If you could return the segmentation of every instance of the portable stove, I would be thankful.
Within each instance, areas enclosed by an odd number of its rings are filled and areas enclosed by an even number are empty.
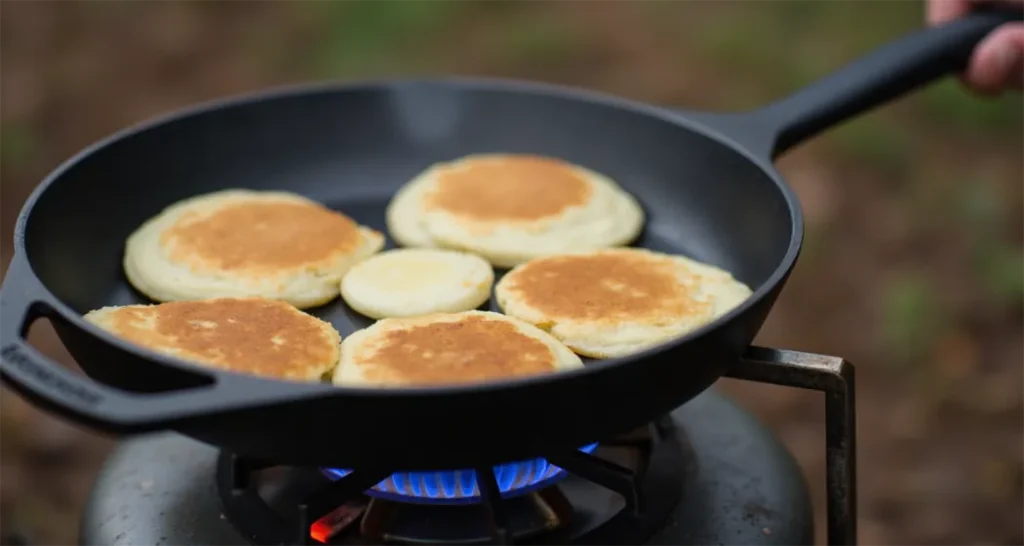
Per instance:
[[[710,390],[654,423],[628,435],[584,446],[574,453],[503,464],[487,468],[434,472],[394,472],[381,475],[357,470],[284,466],[235,456],[175,434],[162,434],[124,442],[106,465],[93,490],[82,524],[81,543],[90,545],[189,544],[200,546],[257,544],[665,544],[812,544],[814,517],[805,481],[792,457],[766,428],[728,399]],[[734,366],[730,377],[825,391],[829,542],[837,545],[856,542],[853,369],[847,362],[834,357],[763,349],[768,366],[748,358]]]

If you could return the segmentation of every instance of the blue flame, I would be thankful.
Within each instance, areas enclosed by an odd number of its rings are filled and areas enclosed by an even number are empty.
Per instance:
[[[480,499],[475,470],[451,470],[449,471],[407,472],[395,473],[366,492],[370,496],[405,502],[444,503],[459,504],[476,502]],[[541,458],[531,460],[501,464],[493,467],[500,493],[506,497],[523,494],[549,485],[566,475],[565,471]],[[322,470],[330,479],[337,480],[349,475],[352,470],[326,468]],[[592,453],[598,446],[594,443],[579,449],[586,453]]]

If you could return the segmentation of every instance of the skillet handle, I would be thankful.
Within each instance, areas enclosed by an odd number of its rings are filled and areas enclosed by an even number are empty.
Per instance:
[[[739,379],[821,391],[825,393],[826,429],[826,469],[828,540],[830,545],[852,545],[857,543],[856,439],[855,378],[853,365],[841,358],[801,352],[751,346],[725,376]]]
[[[798,144],[833,126],[949,74],[965,69],[975,46],[993,30],[1005,23],[1022,20],[1024,7],[1005,7],[974,12],[942,26],[921,30],[882,47],[787,97],[752,112],[735,114],[708,114],[694,113],[693,117],[721,130],[755,152],[773,159]]]
[[[132,433],[167,429],[189,419],[223,413],[249,406],[265,404],[295,396],[298,392],[317,385],[290,384],[234,374],[195,374],[206,381],[201,385],[179,390],[151,393],[135,393],[112,388],[77,374],[40,353],[25,340],[28,329],[35,320],[44,317],[62,320],[53,303],[52,297],[35,276],[24,256],[16,254],[12,259],[0,291],[0,380],[8,386],[44,409],[67,419],[98,430],[114,433]]]

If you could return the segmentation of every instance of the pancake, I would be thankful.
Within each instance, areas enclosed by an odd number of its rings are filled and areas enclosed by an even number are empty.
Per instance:
[[[154,305],[136,305],[101,308],[87,313],[85,319],[130,342],[152,350],[213,368],[268,377],[293,380],[319,380],[336,366],[339,360],[341,336],[331,325],[305,313],[284,302],[257,298],[221,298],[196,301],[173,302]]]
[[[482,382],[543,374],[583,367],[581,359],[548,334],[524,322],[492,312],[469,311],[460,313],[430,315],[418,317],[385,319],[346,338],[342,345],[342,359],[332,378],[335,385],[405,387]]]
[[[371,318],[404,317],[440,313],[451,313],[474,309],[489,299],[494,279],[493,270],[487,261],[475,255],[448,250],[407,248],[382,252],[357,264],[346,274],[341,283],[341,294],[346,303],[358,312]]]
[[[683,335],[725,314],[750,296],[751,290],[726,271],[683,257],[630,248],[595,251],[535,259],[511,270],[495,287],[497,303],[505,313],[535,325],[549,332],[578,354],[598,358],[618,357],[634,353]]]
[[[177,202],[146,222],[128,238],[123,264],[128,279],[135,288],[152,299],[161,302],[223,297],[260,297],[283,300],[302,309],[322,304],[338,296],[340,280],[352,265],[379,251],[384,245],[383,235],[313,201],[292,193],[267,191],[225,190]]]
[[[389,205],[387,212],[388,229],[394,239],[403,246],[452,248],[477,253],[497,267],[511,267],[536,257],[624,245],[636,238],[642,230],[645,215],[637,201],[609,178],[588,169],[557,159],[529,155],[487,154],[468,156],[451,162],[435,164],[401,188]]]

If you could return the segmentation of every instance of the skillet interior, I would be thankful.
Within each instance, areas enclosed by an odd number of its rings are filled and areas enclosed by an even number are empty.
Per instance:
[[[785,199],[771,178],[741,154],[705,136],[632,109],[540,91],[529,93],[492,82],[472,84],[399,84],[287,93],[175,119],[111,143],[71,166],[42,193],[25,228],[27,255],[35,272],[55,296],[80,313],[102,306],[150,302],[129,286],[120,267],[125,238],[145,220],[179,199],[226,188],[281,189],[306,195],[385,233],[384,208],[397,188],[432,163],[478,152],[535,153],[563,158],[609,175],[640,200],[649,217],[638,246],[686,255],[725,268],[756,290],[781,263],[790,242],[791,220]],[[351,310],[339,299],[310,312],[331,322],[344,336],[372,322]]]

